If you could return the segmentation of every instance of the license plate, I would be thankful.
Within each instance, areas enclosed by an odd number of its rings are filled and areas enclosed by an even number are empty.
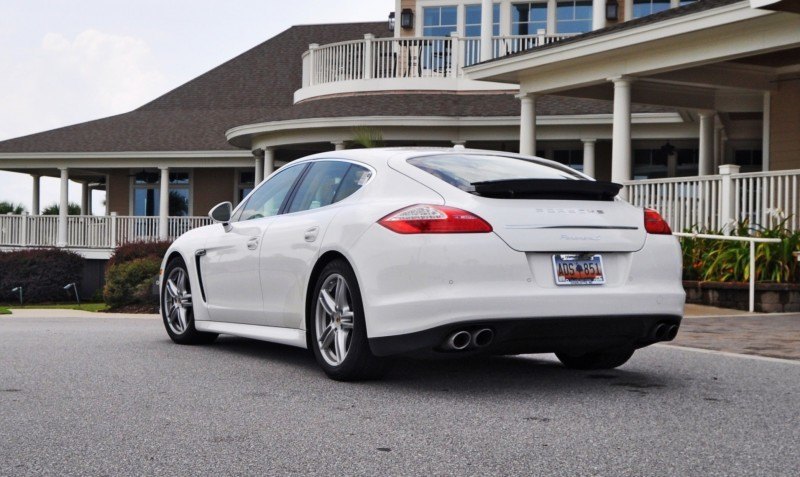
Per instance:
[[[556,284],[564,286],[569,285],[600,285],[605,283],[602,259],[601,255],[597,254],[558,254],[553,256],[553,265]]]

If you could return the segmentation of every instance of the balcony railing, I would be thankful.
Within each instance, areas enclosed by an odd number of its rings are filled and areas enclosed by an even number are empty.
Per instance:
[[[746,220],[752,227],[771,227],[785,221],[785,226],[791,230],[800,230],[800,191],[798,187],[800,180],[800,170],[777,171],[753,173],[738,173],[738,166],[721,166],[719,175],[707,176],[631,181],[626,184],[626,192],[629,201],[637,206],[653,208],[663,215],[674,231],[690,230],[695,231],[717,230],[731,232],[732,224]]]
[[[365,35],[364,39],[348,41],[324,45],[312,45],[303,56],[303,87],[346,81],[374,79],[428,78],[463,78],[463,68],[480,62],[481,38],[443,37],[376,38],[372,35]],[[529,36],[506,36],[494,37],[492,41],[492,59],[543,46],[574,35],[571,34],[548,35],[543,33]]]
[[[159,217],[113,216],[68,216],[67,221],[67,247],[82,249],[111,249],[126,243],[159,240]],[[0,215],[0,246],[10,247],[53,247],[58,245],[58,216],[44,216],[12,215]],[[167,224],[168,236],[171,241],[191,229],[211,224],[211,219],[207,217],[169,217]]]

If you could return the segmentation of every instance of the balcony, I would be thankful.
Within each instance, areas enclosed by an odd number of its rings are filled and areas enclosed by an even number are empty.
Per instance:
[[[113,214],[109,216],[67,216],[66,243],[59,243],[59,216],[47,216],[15,215],[0,215],[0,249],[7,249],[50,247],[62,246],[66,248],[80,251],[89,258],[108,258],[115,247],[126,243],[162,240],[159,217],[120,216]],[[191,229],[211,224],[210,217],[168,217],[166,225],[166,239],[173,240]]]
[[[296,103],[310,98],[345,93],[397,90],[436,90],[461,91],[514,90],[516,86],[467,80],[464,76],[463,68],[480,62],[481,39],[473,37],[424,37],[378,38],[368,34],[362,39],[323,45],[312,44],[303,55],[303,87],[295,93],[294,99]],[[494,37],[492,41],[492,59],[536,48],[573,36],[569,34],[553,35],[541,34],[526,36],[506,36]]]

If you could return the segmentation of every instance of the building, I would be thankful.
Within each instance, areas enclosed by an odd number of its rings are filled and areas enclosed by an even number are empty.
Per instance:
[[[379,133],[385,145],[453,145],[533,153],[570,165],[600,179],[623,181],[632,202],[660,208],[677,227],[719,227],[736,218],[764,219],[771,208],[797,212],[797,172],[774,172],[800,168],[800,115],[800,16],[791,0],[500,0],[398,0],[387,22],[296,26],[137,109],[124,114],[0,142],[0,169],[31,174],[34,206],[31,216],[0,216],[0,247],[63,246],[95,259],[106,259],[114,245],[127,241],[166,239],[210,221],[204,215],[218,201],[238,202],[273,169],[308,154],[354,146],[359,135]],[[39,216],[38,183],[41,176],[61,177],[61,204],[67,204],[67,180],[83,184],[82,215],[50,217]],[[90,194],[105,191],[108,213],[92,216]]]

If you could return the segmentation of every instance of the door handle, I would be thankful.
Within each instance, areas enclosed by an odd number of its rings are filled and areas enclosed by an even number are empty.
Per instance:
[[[305,241],[310,242],[314,242],[316,239],[318,235],[319,231],[319,227],[315,226],[305,231],[304,237]]]
[[[258,246],[259,242],[259,238],[251,238],[247,243],[247,248],[250,250],[256,250]]]

